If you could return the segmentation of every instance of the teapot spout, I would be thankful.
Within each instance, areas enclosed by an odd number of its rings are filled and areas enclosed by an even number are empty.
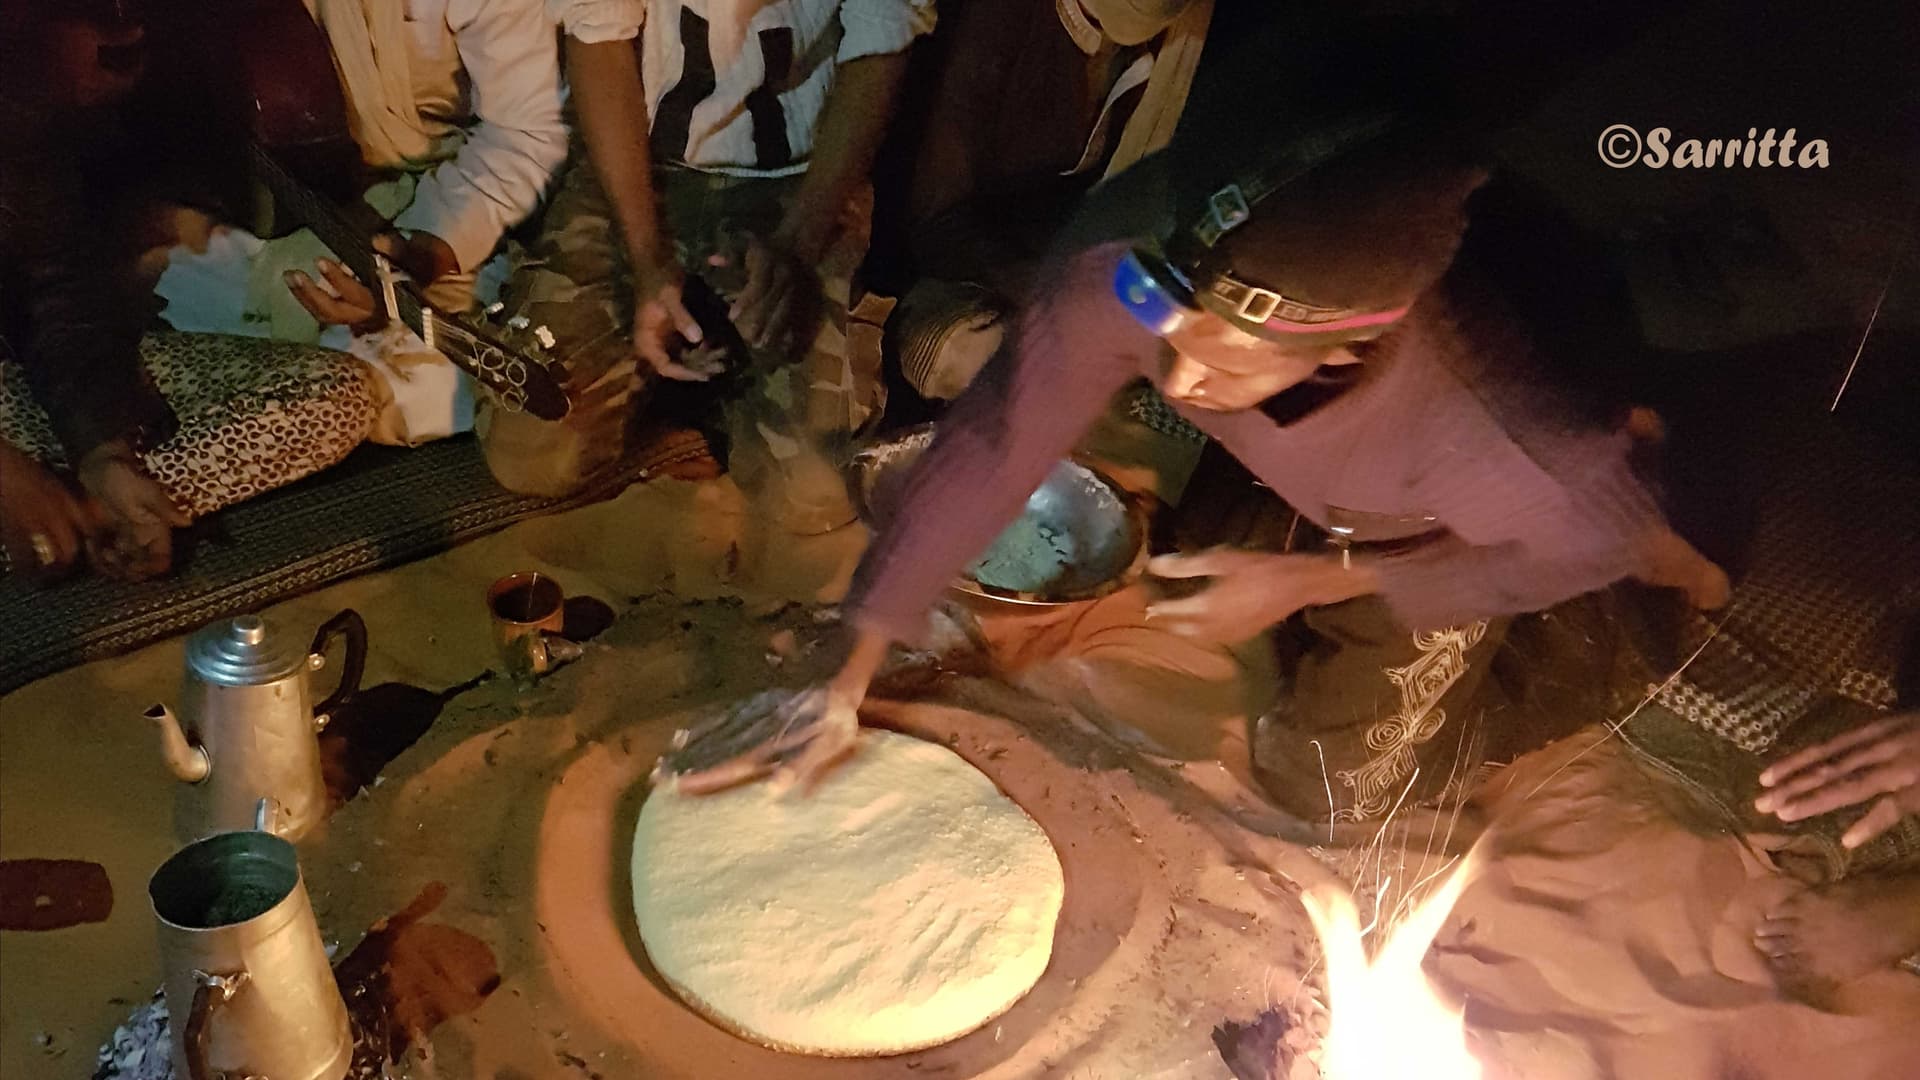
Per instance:
[[[170,772],[182,782],[198,783],[206,779],[210,771],[210,760],[205,748],[191,745],[172,711],[165,704],[155,704],[144,713],[145,718],[154,723],[159,731],[163,758]]]

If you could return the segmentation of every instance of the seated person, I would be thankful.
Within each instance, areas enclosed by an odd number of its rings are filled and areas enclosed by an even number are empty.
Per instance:
[[[564,158],[566,145],[557,43],[539,0],[309,0],[307,7],[319,27],[294,27],[329,50],[346,108],[347,124],[368,176],[351,179],[365,190],[348,215],[378,230],[376,245],[442,309],[460,312],[473,305],[476,275],[500,246],[504,233],[534,212]],[[369,284],[355,280],[308,230],[264,242],[237,232],[218,237],[209,252],[178,249],[157,290],[169,303],[162,317],[179,329],[249,334],[349,349],[372,364],[384,394],[377,441],[408,444],[469,429],[472,423],[472,394],[460,373],[410,331],[386,325]]]
[[[628,421],[637,413],[636,381],[705,380],[714,372],[683,351],[718,330],[696,323],[687,297],[710,281],[749,356],[726,358],[741,388],[728,407],[729,468],[748,490],[783,489],[779,517],[791,531],[821,533],[852,520],[841,483],[818,451],[819,443],[859,428],[877,409],[877,378],[850,371],[840,333],[848,280],[865,244],[864,223],[851,208],[885,128],[911,43],[933,25],[932,0],[822,0],[740,5],[660,0],[554,0],[565,34],[569,80],[582,140],[511,294],[510,307],[554,331],[576,386],[584,388],[573,415],[558,425],[492,410],[481,433],[496,477],[510,489],[549,495],[575,490],[621,454]],[[641,378],[628,372],[637,351]]]
[[[75,140],[97,126],[92,121],[136,86],[140,75],[139,28],[111,12],[97,15],[82,7],[14,19],[0,49],[0,535],[10,567],[42,575],[57,575],[84,557],[97,571],[135,579],[164,571],[171,562],[172,530],[199,516],[338,462],[363,439],[375,412],[362,366],[340,353],[299,346],[278,347],[213,335],[141,334],[144,306],[124,287],[132,257],[120,259],[96,225],[108,214],[86,200]],[[77,490],[59,476],[66,471],[77,475]]]
[[[1756,928],[1755,942],[1788,986],[1847,980],[1902,962],[1920,975],[1920,866],[1910,857],[1905,865],[1802,891],[1785,900]],[[1841,838],[1846,849],[1854,850],[1904,829],[1911,838],[1920,825],[1920,713],[1908,711],[1880,718],[1782,759],[1762,773],[1759,781],[1769,790],[1756,800],[1756,809],[1790,823],[1841,810],[1857,814]]]
[[[924,79],[924,101],[894,139],[906,167],[888,183],[887,226],[876,222],[876,249],[868,260],[869,285],[901,300],[887,320],[888,357],[915,392],[932,401],[952,400],[997,348],[1017,300],[1026,293],[1049,240],[1063,226],[1089,188],[1165,145],[1181,113],[1214,7],[1213,0],[1074,0],[1049,6],[1018,0],[975,0],[952,11],[933,40]]]
[[[1638,635],[1649,681],[1623,688],[1636,705],[1621,730],[1665,774],[1685,777],[1707,811],[1702,820],[1729,827],[1796,882],[1783,897],[1771,888],[1753,939],[1783,991],[1822,1004],[1853,981],[1920,954],[1920,727],[1913,710],[1920,701],[1920,459],[1911,458],[1910,421],[1895,403],[1912,401],[1916,387],[1907,347],[1879,334],[1838,417],[1825,411],[1834,394],[1830,369],[1805,363],[1812,346],[1843,338],[1792,339],[1715,354],[1669,355],[1645,384],[1663,420],[1668,483],[1674,491],[1680,527],[1734,570],[1732,601],[1722,612],[1652,622],[1658,633]],[[1883,417],[1859,407],[1877,393],[1893,408]]]
[[[1302,820],[1378,820],[1398,803],[1440,795],[1476,744],[1477,692],[1511,615],[1542,610],[1629,578],[1682,589],[1702,608],[1725,602],[1725,575],[1674,534],[1629,461],[1633,443],[1618,417],[1584,417],[1559,391],[1527,333],[1474,260],[1455,262],[1471,194],[1484,178],[1444,115],[1415,108],[1405,87],[1363,88],[1339,50],[1322,51],[1320,66],[1261,56],[1292,83],[1226,110],[1226,124],[1265,117],[1267,146],[1186,126],[1169,149],[1112,184],[1081,234],[1096,237],[1053,266],[1003,350],[954,405],[896,511],[857,571],[847,608],[858,638],[840,674],[794,708],[814,713],[812,744],[788,768],[804,778],[847,750],[861,699],[890,642],[919,637],[927,609],[970,558],[985,548],[1123,384],[1146,376],[1188,421],[1216,439],[1332,544],[1321,550],[1216,550],[1155,560],[1150,571],[1163,578],[1207,578],[1203,590],[1149,608],[1154,623],[1207,641],[1245,642],[1291,619],[1311,642],[1282,702],[1252,733],[1255,772],[1276,802]],[[1373,60],[1380,48],[1370,35],[1351,46]]]

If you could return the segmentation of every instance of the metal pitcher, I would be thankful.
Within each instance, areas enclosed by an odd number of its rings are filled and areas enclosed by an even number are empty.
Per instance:
[[[157,923],[171,1033],[172,1073],[183,1080],[341,1080],[351,1064],[353,1045],[345,1003],[335,981],[292,845],[267,831],[249,830],[216,835],[190,844],[163,863],[150,879],[149,893]]]
[[[189,638],[179,718],[166,705],[155,705],[144,715],[158,726],[165,762],[182,785],[175,798],[175,831],[183,844],[222,832],[251,828],[257,801],[268,796],[284,808],[274,832],[294,842],[305,836],[324,816],[327,804],[316,735],[357,690],[366,656],[366,629],[360,616],[349,608],[325,622],[307,650],[292,646],[286,634],[259,615],[244,615],[207,626]],[[335,637],[345,637],[345,656],[338,688],[315,709],[308,677],[326,664],[325,653]]]

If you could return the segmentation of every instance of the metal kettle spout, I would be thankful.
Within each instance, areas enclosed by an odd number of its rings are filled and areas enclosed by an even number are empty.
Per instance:
[[[143,714],[159,731],[163,759],[174,776],[183,782],[198,783],[206,779],[210,771],[210,758],[205,748],[190,743],[170,708],[162,704],[155,704]]]

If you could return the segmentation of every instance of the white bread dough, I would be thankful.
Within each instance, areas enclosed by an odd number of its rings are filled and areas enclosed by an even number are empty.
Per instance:
[[[696,1009],[736,1034],[783,1050],[833,1056],[874,1056],[907,1052],[951,1041],[998,1017],[1029,991],[1047,967],[1064,888],[1060,861],[1044,831],[984,775],[945,747],[901,734],[864,729],[860,749],[810,794],[778,794],[761,782],[702,797],[656,788],[643,807],[635,834],[632,882],[641,939],[657,971]]]

